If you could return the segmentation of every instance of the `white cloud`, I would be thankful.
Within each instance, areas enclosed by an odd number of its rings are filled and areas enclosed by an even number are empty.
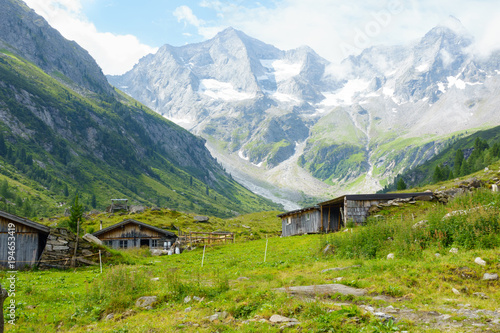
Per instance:
[[[198,19],[193,13],[190,7],[183,5],[184,6],[177,7],[173,13],[173,15],[177,18],[178,22],[180,22],[184,21],[196,27],[199,27],[205,24],[204,20]]]
[[[253,37],[274,45],[282,49],[289,49],[304,45],[310,46],[322,56],[331,61],[339,62],[349,54],[357,54],[364,48],[380,44],[404,44],[422,37],[428,31],[441,23],[449,25],[449,15],[453,15],[461,20],[467,30],[477,38],[482,49],[489,51],[498,44],[500,19],[496,0],[362,0],[353,0],[346,2],[331,0],[283,0],[273,1],[273,7],[258,6],[246,7],[239,2],[219,0],[202,0],[200,6],[216,10],[220,19],[212,25],[231,26],[244,32]],[[211,25],[207,23],[198,27],[206,30]]]
[[[484,27],[485,27],[484,32],[478,40],[477,45],[477,52],[482,55],[488,55],[493,51],[500,50],[500,34],[498,33],[500,30],[500,13],[496,13],[496,17],[492,18],[489,22],[485,22]]]
[[[150,53],[154,53],[157,49],[141,43],[134,35],[119,35],[106,32],[99,32],[96,27],[83,16],[81,12],[82,7],[81,0],[25,0],[28,6],[34,9],[37,13],[45,18],[53,28],[57,29],[65,38],[75,41],[92,55],[105,74],[121,74],[132,68],[133,65],[142,57]]]

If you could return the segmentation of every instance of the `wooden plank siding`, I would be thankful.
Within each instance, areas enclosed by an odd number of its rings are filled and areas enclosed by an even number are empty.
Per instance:
[[[175,234],[156,228],[135,220],[128,220],[94,233],[95,236],[102,241],[106,246],[117,249],[124,248],[131,248],[145,246],[152,248],[157,248],[164,247],[164,242],[174,243],[177,238]]]
[[[32,266],[36,264],[42,252],[46,242],[47,235],[35,229],[18,222],[9,219],[4,217],[0,216],[0,266],[8,269],[8,239],[10,235],[8,233],[8,227],[9,223],[13,223],[15,226],[15,269],[22,269],[28,266]]]
[[[307,233],[321,233],[321,215],[319,209],[313,209],[304,212],[300,212],[282,217],[282,237],[289,236]]]

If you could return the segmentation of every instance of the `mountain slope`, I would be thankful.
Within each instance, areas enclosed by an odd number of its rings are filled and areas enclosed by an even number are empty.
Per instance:
[[[113,92],[101,70],[89,53],[73,41],[60,42],[64,39],[58,31],[51,28],[47,22],[21,1],[17,0],[0,0],[0,30],[1,42],[0,47],[7,49],[32,62],[64,83],[75,83],[74,88],[95,93],[103,93],[112,94]]]
[[[12,48],[0,50],[0,126],[5,148],[0,154],[3,166],[1,170],[12,189],[16,185],[24,202],[38,202],[36,207],[42,207],[44,202],[52,205],[48,212],[53,212],[77,193],[90,203],[93,195],[100,207],[108,204],[111,198],[124,197],[141,204],[156,205],[223,216],[231,216],[237,213],[280,208],[274,204],[255,195],[234,181],[223,169],[204,146],[204,140],[191,134],[126,96],[113,90],[109,85],[98,94],[87,94],[88,88],[65,76],[65,85],[59,81],[64,64],[56,62],[50,76],[33,62],[26,60]],[[50,43],[57,46],[54,50],[72,48],[73,44],[54,32],[48,25],[42,24],[41,36],[54,36]],[[78,64],[86,62],[76,56],[76,66],[70,69],[78,76]],[[45,57],[45,48],[36,48],[37,59]],[[34,39],[29,38],[20,44],[29,45]],[[105,80],[103,74],[95,76],[100,80]],[[7,31],[9,27],[1,26],[0,31]],[[84,78],[87,71],[83,70],[79,75]],[[0,34],[0,38],[5,46],[4,36]],[[61,55],[51,54],[57,60]],[[39,210],[31,214],[44,214]]]
[[[107,77],[112,84],[178,124],[207,139],[210,150],[228,169],[235,170],[238,178],[255,186],[255,191],[270,191],[294,201],[299,201],[306,195],[325,197],[344,192],[369,192],[379,190],[396,175],[430,158],[442,149],[446,140],[454,135],[500,124],[500,118],[496,116],[496,106],[500,100],[500,70],[498,53],[487,58],[477,57],[472,51],[475,42],[456,18],[452,18],[428,32],[421,40],[402,46],[378,46],[364,50],[360,55],[347,58],[339,65],[331,64],[306,47],[288,51],[279,50],[231,28],[225,30],[212,39],[201,43],[179,47],[165,45],[156,54],[145,57],[131,70],[123,75]]]

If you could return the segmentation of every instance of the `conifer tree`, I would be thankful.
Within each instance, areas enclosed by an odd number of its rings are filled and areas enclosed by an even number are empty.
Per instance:
[[[399,178],[397,182],[397,190],[405,190],[407,187],[406,183],[404,182],[403,178]]]
[[[0,133],[0,156],[6,156],[7,152],[7,146],[6,146],[4,137],[3,133]]]
[[[77,193],[76,195],[73,204],[70,209],[70,220],[68,224],[70,229],[75,232],[77,231],[77,226],[79,220],[81,222],[83,215],[83,205],[79,203],[79,198]]]

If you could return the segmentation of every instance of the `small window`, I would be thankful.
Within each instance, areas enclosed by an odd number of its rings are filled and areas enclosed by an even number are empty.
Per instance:
[[[292,223],[292,219],[293,218],[289,217],[287,219],[287,225],[290,225]]]
[[[306,213],[306,221],[309,221],[310,219],[310,213]]]
[[[126,240],[120,240],[119,243],[119,247],[125,249],[128,247],[128,241]]]
[[[157,239],[153,239],[151,242],[151,247],[153,248],[157,248],[158,246],[158,241]]]

